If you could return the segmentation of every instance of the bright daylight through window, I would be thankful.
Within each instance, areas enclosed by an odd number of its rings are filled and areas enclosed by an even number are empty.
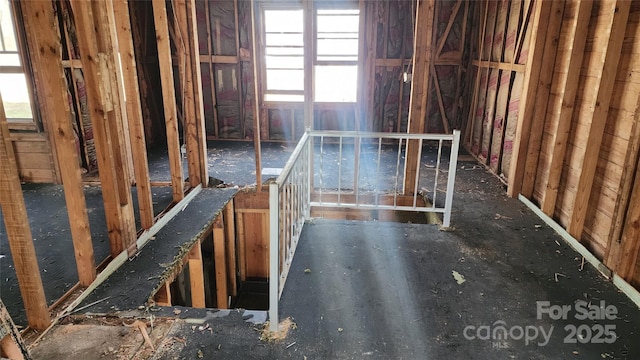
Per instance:
[[[316,19],[314,70],[315,75],[314,102],[356,102],[357,92],[359,11],[355,9],[318,9]],[[264,100],[268,102],[276,102],[289,101],[300,102],[304,101],[304,10],[265,9],[264,13],[266,86]]]
[[[317,10],[317,22],[315,70],[315,102],[355,102],[357,95],[357,75],[359,10]]]
[[[266,78],[265,101],[304,101],[304,67],[303,10],[265,10],[265,50]]]
[[[22,66],[20,58],[16,32],[12,21],[9,0],[0,0],[0,93],[2,97],[6,116],[9,121],[17,121],[32,120],[33,118],[28,87],[24,69]]]

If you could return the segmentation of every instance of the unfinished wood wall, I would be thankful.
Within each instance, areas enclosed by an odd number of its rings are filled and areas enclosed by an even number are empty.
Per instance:
[[[640,236],[637,228],[639,213],[637,202],[640,191],[639,165],[640,129],[638,122],[640,99],[640,1],[601,1],[572,0],[560,1],[505,1],[481,2],[475,20],[484,25],[479,29],[474,66],[480,70],[475,75],[472,111],[467,127],[466,147],[497,175],[508,181],[508,193],[514,195],[521,194],[535,203],[584,245],[609,268],[635,286],[640,288]]]
[[[471,100],[466,128],[464,146],[482,163],[486,165],[497,175],[504,179],[508,176],[521,96],[523,88],[524,73],[532,30],[530,25],[533,11],[532,1],[512,0],[476,2],[473,20],[475,26],[470,44],[473,50],[469,93]]]

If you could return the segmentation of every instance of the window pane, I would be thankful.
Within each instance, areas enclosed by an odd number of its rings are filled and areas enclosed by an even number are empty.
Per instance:
[[[344,66],[315,66],[315,102],[355,102],[357,95],[357,65],[348,65]]]
[[[267,69],[266,73],[267,81],[267,90],[304,90],[304,70],[273,70]]]
[[[300,47],[267,47],[266,50],[266,55],[296,55],[303,56],[304,52],[304,49],[301,45]]]
[[[266,56],[266,69],[298,69],[302,70],[304,67],[304,62],[302,56],[293,57],[289,56]]]
[[[278,32],[303,32],[303,10],[265,10],[265,29],[267,33]]]
[[[24,74],[0,74],[0,93],[4,102],[5,114],[8,119],[32,119],[33,117],[30,102],[29,92]]]
[[[318,33],[327,32],[345,32],[358,33],[359,29],[359,21],[358,10],[342,10],[338,13],[347,13],[355,11],[355,15],[342,15],[336,14],[332,15],[327,13],[327,11],[318,10],[317,25],[317,29]]]
[[[266,90],[264,96],[264,101],[304,101],[302,94],[274,94],[273,91],[304,91],[304,33],[303,10],[264,10],[265,48],[264,66],[266,77]]]
[[[0,42],[0,51],[17,51],[16,37],[15,36],[12,22],[12,18],[9,6],[8,0],[0,0],[0,35],[1,33]]]
[[[266,46],[302,46],[304,45],[303,41],[303,37],[302,33],[298,34],[284,34],[266,33]]]
[[[358,39],[317,39],[317,51],[318,61],[324,55],[338,55],[349,56],[349,58],[344,60],[357,60],[358,50]]]
[[[5,66],[20,66],[20,62],[19,55],[18,53],[0,53],[0,67]]]

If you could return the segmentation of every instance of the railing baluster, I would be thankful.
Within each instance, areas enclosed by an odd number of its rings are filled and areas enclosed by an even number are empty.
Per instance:
[[[359,207],[359,168],[361,152],[361,143],[360,138],[356,134],[354,137],[354,156],[355,160],[354,165],[354,189],[356,193],[356,208]]]
[[[343,143],[343,139],[342,135],[339,139],[339,148],[338,169],[338,194],[337,196],[338,200],[337,201],[339,205],[341,202],[341,184],[342,164],[342,155]]]
[[[376,176],[374,182],[375,180],[375,205],[377,206],[379,203],[379,192],[378,185],[380,181],[380,173],[381,155],[381,151],[382,137],[379,137],[378,140],[377,162]]]
[[[320,185],[319,198],[321,203],[322,201],[322,195],[324,186],[323,183],[323,160],[324,156],[323,149],[324,136],[321,136],[320,147]]]
[[[394,209],[397,205],[398,183],[399,175],[400,160],[402,148],[403,138],[399,139],[397,156],[396,169],[395,181],[394,190],[394,201],[393,203]]]
[[[416,166],[415,184],[414,188],[413,197],[413,208],[415,209],[417,204],[417,200],[418,192],[417,190],[419,185],[420,169],[422,152],[423,140],[421,137],[419,140],[418,154]]]
[[[436,204],[437,190],[441,160],[441,152],[442,148],[443,140],[439,140],[439,144],[438,148],[437,159],[435,177],[434,184],[432,200],[432,209],[435,209]]]
[[[454,130],[454,135],[451,148],[448,177],[447,190],[446,194],[445,207],[443,219],[443,227],[450,227],[450,222],[455,181],[455,177],[457,166],[457,162],[460,138],[460,130]]]

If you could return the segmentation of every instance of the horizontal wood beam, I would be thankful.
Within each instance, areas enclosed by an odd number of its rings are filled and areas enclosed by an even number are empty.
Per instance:
[[[480,68],[497,69],[507,71],[523,72],[526,70],[526,66],[522,64],[510,63],[490,61],[473,59],[472,62],[473,65]]]

